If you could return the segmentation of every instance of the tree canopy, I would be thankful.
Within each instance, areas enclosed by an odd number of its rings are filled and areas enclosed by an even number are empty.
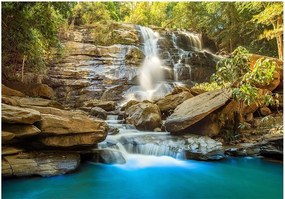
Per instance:
[[[155,26],[163,28],[176,29],[185,29],[203,34],[214,41],[219,51],[232,52],[237,46],[244,46],[252,53],[283,58],[283,2],[77,2],[2,2],[2,65],[7,66],[15,66],[22,62],[23,57],[27,57],[26,62],[31,66],[41,67],[45,65],[44,57],[48,55],[51,48],[59,46],[58,37],[58,32],[61,26],[80,25],[96,23],[102,21],[113,21],[131,23],[148,26]]]

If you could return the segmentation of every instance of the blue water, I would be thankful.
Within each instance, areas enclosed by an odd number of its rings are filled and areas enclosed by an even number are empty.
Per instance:
[[[145,164],[143,159],[139,162],[131,162],[122,166],[97,164],[87,163],[82,166],[79,172],[72,174],[47,178],[43,178],[37,177],[33,178],[11,179],[2,181],[2,198],[7,199],[41,199],[45,198],[52,199],[92,198],[101,199],[185,199],[252,199],[278,199],[283,197],[283,173],[282,164],[269,162],[256,158],[232,158],[221,162],[179,161],[175,160],[163,159],[161,164],[158,162],[162,159],[150,159]]]

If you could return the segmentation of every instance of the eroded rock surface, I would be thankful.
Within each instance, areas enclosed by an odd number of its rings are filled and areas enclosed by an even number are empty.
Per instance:
[[[181,104],[174,110],[173,114],[168,117],[165,123],[166,129],[168,131],[174,133],[181,131],[187,128],[206,117],[208,115],[222,106],[229,100],[231,96],[231,92],[223,89],[224,90],[219,90],[208,92],[202,94],[189,99],[185,101]]]

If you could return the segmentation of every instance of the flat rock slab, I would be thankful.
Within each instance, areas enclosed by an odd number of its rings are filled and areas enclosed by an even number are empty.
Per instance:
[[[12,140],[15,136],[16,135],[10,132],[4,131],[2,131],[2,136],[1,134],[2,139],[2,143],[6,143],[8,141]]]
[[[37,127],[33,125],[17,124],[4,124],[2,127],[3,130],[14,134],[16,138],[32,136],[39,134],[41,132]]]
[[[27,108],[23,108],[14,106],[12,106],[5,104],[2,103],[2,122],[9,123],[17,123],[28,124],[32,124],[35,122],[40,120],[41,118],[40,112],[37,111],[32,109]]]
[[[164,112],[165,111],[174,110],[178,105],[182,103],[186,100],[194,96],[189,92],[185,91],[182,91],[182,92],[175,94],[171,94],[164,97],[158,100],[156,103],[160,109],[160,111]]]
[[[60,148],[65,147],[87,147],[94,146],[98,143],[105,140],[105,139],[107,135],[106,133],[82,133],[80,134],[52,136],[40,138],[39,141],[44,145],[50,147]]]
[[[35,175],[44,176],[44,177],[64,174],[71,171],[75,170],[79,166],[80,160],[80,155],[75,153],[59,152],[29,152],[25,153],[22,153],[15,155],[4,156],[2,159],[2,173],[3,177],[22,176],[31,176]]]
[[[23,151],[23,150],[18,148],[7,146],[2,146],[2,155],[5,155],[3,156],[8,155],[12,155],[17,154]]]
[[[42,119],[39,123],[39,128],[41,129],[42,133],[42,134],[57,135],[69,134],[88,133],[94,133],[103,134],[103,135],[107,134],[108,128],[107,124],[104,121],[100,120],[95,120],[86,116],[82,115],[63,115],[61,116],[49,114],[42,114]]]
[[[222,106],[230,99],[232,95],[231,91],[224,89],[220,89],[222,90],[218,90],[207,92],[189,99],[185,101],[181,104],[174,110],[173,114],[168,117],[165,123],[166,130],[173,133],[179,132],[187,128],[192,125],[201,120],[208,115]]]

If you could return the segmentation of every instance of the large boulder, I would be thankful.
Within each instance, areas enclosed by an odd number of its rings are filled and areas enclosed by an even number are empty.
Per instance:
[[[189,99],[185,101],[181,104],[175,109],[173,114],[169,117],[167,119],[165,123],[166,130],[170,132],[175,133],[179,132],[187,128],[206,117],[208,115],[222,106],[229,100],[231,96],[231,92],[225,89],[220,89],[222,90],[218,90],[207,92]]]
[[[2,158],[2,173],[3,177],[22,176],[31,176],[35,175],[44,176],[44,177],[64,174],[73,171],[78,168],[80,161],[80,155],[75,153],[65,152],[27,152],[14,155],[7,155]]]
[[[41,119],[40,111],[39,113],[38,111],[31,109],[27,108],[23,108],[14,106],[12,106],[5,104],[2,103],[2,122],[9,123],[17,123],[28,124],[32,124]]]
[[[168,111],[173,110],[180,104],[186,100],[194,96],[189,92],[185,91],[182,91],[182,92],[175,94],[170,94],[166,96],[163,98],[159,99],[156,103],[160,109],[160,111],[164,112]]]
[[[103,109],[99,107],[93,107],[90,111],[90,115],[94,116],[101,119],[106,120],[107,118],[107,112]]]
[[[160,128],[161,126],[161,121],[162,123],[160,111],[158,106],[152,103],[148,102],[142,102],[133,105],[126,108],[125,115],[126,121],[128,124],[132,124],[136,126],[136,128],[140,129],[141,130],[153,130],[156,128]]]

